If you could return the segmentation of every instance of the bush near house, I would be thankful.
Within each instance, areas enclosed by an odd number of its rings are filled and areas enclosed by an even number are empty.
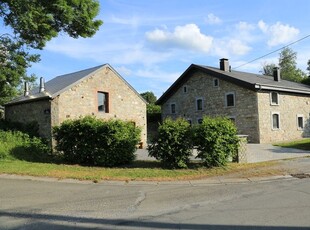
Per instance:
[[[184,119],[180,118],[176,120],[167,119],[158,127],[158,135],[151,143],[148,147],[149,155],[159,160],[168,168],[187,168],[192,151],[194,145],[197,148],[198,154],[196,158],[200,158],[203,162],[205,166],[210,167],[225,166],[229,157],[233,157],[237,153],[239,140],[237,136],[237,131],[235,126],[229,119],[220,117],[212,118],[208,117],[204,117],[202,124],[191,127],[189,123]]]
[[[35,137],[31,137],[27,134],[19,131],[8,131],[0,130],[0,160],[22,160],[36,162],[47,162],[51,161],[50,149],[48,147],[40,138]]]
[[[91,116],[88,116],[83,118],[75,120],[68,120],[64,122],[59,126],[54,128],[53,131],[54,137],[57,143],[56,145],[56,149],[61,152],[66,162],[74,164],[106,166],[111,167],[132,162],[135,158],[135,152],[140,139],[140,134],[141,130],[135,126],[132,122],[127,122],[119,120],[114,120],[104,121]]]
[[[222,166],[226,165],[229,157],[234,157],[238,150],[238,146],[239,140],[237,136],[237,130],[235,126],[232,121],[227,118],[219,117],[214,118],[208,117],[204,117],[202,123],[202,124],[195,126],[194,131],[194,142],[198,152],[197,158],[201,158],[205,166],[209,167],[213,167]]]
[[[182,119],[173,120],[168,118],[169,119],[165,119],[158,129],[158,136],[153,139],[148,147],[149,156],[154,157],[162,162],[166,167],[171,168],[187,168],[189,162],[192,151],[192,136],[190,124],[186,120]]]

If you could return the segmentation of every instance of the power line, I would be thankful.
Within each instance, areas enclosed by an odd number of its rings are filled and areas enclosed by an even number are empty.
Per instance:
[[[276,50],[271,52],[259,57],[252,60],[241,65],[234,68],[231,69],[236,69],[251,63],[256,61],[269,55],[279,51],[294,44],[299,42],[309,37],[310,37],[310,34],[306,36],[287,45],[280,48]]]

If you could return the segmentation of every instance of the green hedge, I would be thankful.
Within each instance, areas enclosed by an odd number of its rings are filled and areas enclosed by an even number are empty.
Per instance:
[[[203,159],[202,160],[207,167],[212,167],[223,166],[227,164],[229,157],[234,157],[238,150],[238,146],[239,140],[237,136],[237,130],[233,122],[227,118],[219,117],[214,118],[208,117],[204,117],[202,123],[202,124],[195,126],[194,131],[195,136],[194,141],[196,147],[198,152],[197,158]]]
[[[198,154],[196,158],[200,158],[206,167],[224,166],[228,161],[229,157],[233,157],[237,153],[239,140],[237,136],[237,130],[234,124],[229,119],[220,117],[212,118],[208,117],[204,117],[201,124],[191,127],[189,123],[184,119],[180,118],[176,120],[168,119],[164,120],[158,129],[158,136],[152,140],[150,145],[148,146],[149,156],[154,157],[162,162],[167,168],[187,168],[190,161],[190,158],[194,145],[197,149]]]
[[[135,158],[135,152],[140,139],[140,129],[136,127],[132,122],[127,122],[119,120],[114,120],[104,121],[91,116],[89,116],[75,120],[68,120],[53,129],[53,134],[56,141],[56,149],[62,153],[64,158],[68,163],[104,166],[115,166],[132,162]]]
[[[186,120],[182,119],[173,120],[169,119],[165,119],[158,129],[158,136],[153,139],[148,147],[149,156],[154,157],[162,162],[166,167],[171,168],[186,168],[189,162],[189,158],[192,152],[192,142],[190,124]]]

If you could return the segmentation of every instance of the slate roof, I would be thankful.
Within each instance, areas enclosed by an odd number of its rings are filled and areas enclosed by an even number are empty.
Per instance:
[[[303,84],[289,81],[281,79],[280,81],[275,81],[273,76],[269,76],[258,74],[244,72],[238,71],[229,71],[231,72],[221,70],[218,68],[201,65],[192,64],[188,68],[168,89],[157,101],[156,104],[160,105],[167,101],[169,97],[173,95],[176,90],[180,88],[190,77],[192,73],[199,70],[207,74],[215,77],[235,84],[240,86],[254,91],[263,90],[267,90],[287,92],[310,95],[310,86]]]
[[[135,89],[119,74],[108,64],[105,64],[79,71],[63,75],[58,76],[45,83],[45,91],[40,93],[39,90],[39,86],[30,91],[29,96],[21,96],[14,99],[6,104],[5,105],[19,104],[25,102],[46,99],[52,99],[59,95],[63,92],[71,88],[86,78],[94,74],[98,71],[106,67],[108,67],[126,84],[144,101],[145,101]]]

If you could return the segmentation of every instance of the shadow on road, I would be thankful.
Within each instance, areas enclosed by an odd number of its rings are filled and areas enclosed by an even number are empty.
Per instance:
[[[146,220],[124,219],[103,219],[95,218],[77,217],[56,215],[44,214],[37,214],[19,213],[0,211],[0,218],[4,217],[13,218],[20,223],[20,219],[25,219],[24,224],[21,226],[14,227],[9,229],[32,229],[49,229],[53,230],[58,229],[68,230],[73,229],[83,230],[90,229],[116,229],[120,228],[131,229],[193,229],[228,230],[234,229],[269,230],[286,230],[309,229],[309,227],[287,226],[265,226],[233,225],[205,224],[193,224],[179,223],[159,222]],[[1,229],[6,227],[3,222],[0,225]]]

